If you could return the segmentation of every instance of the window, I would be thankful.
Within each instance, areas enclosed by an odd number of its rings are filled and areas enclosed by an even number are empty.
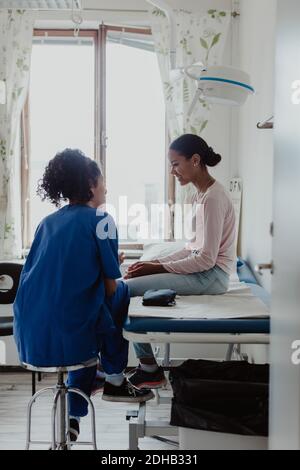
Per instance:
[[[120,241],[142,242],[151,239],[162,240],[164,235],[162,231],[163,226],[158,205],[163,206],[166,200],[165,187],[165,112],[163,92],[158,63],[156,56],[153,52],[140,47],[133,47],[130,43],[130,33],[120,38],[120,43],[111,40],[108,35],[106,58],[107,93],[106,97],[107,107],[107,131],[108,143],[106,153],[107,202],[117,209],[117,217],[119,229]],[[124,218],[126,212],[128,217]]]
[[[101,26],[99,31],[81,31],[79,38],[74,38],[72,31],[36,31],[33,45],[31,79],[28,108],[30,135],[30,154],[27,181],[29,202],[27,240],[26,247],[30,247],[38,222],[56,209],[50,203],[42,202],[36,193],[38,183],[49,160],[58,152],[68,147],[81,149],[87,155],[102,163],[108,191],[107,202],[111,206],[119,226],[120,242],[143,242],[147,239],[163,239],[160,211],[151,213],[151,205],[163,205],[167,198],[165,180],[166,175],[165,142],[165,113],[163,93],[159,70],[151,35],[125,29]],[[138,225],[142,222],[138,211],[142,204],[151,222],[148,232],[140,232]],[[103,136],[107,138],[107,145],[103,145]],[[23,172],[23,191],[24,195],[24,176]]]
[[[58,152],[68,147],[78,148],[94,159],[94,115],[95,93],[94,72],[95,64],[94,37],[84,37],[78,38],[53,36],[46,39],[36,38],[33,45],[30,88],[29,97],[31,141],[29,187],[30,207],[30,238],[32,239],[36,228],[41,219],[56,209],[50,203],[44,202],[36,195],[37,183],[42,176],[48,161]]]

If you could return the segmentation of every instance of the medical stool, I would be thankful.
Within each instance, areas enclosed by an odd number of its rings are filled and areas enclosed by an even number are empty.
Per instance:
[[[23,363],[21,365],[28,370],[36,372],[57,373],[57,382],[55,386],[43,388],[37,392],[32,397],[27,407],[27,422],[26,445],[26,450],[29,450],[30,444],[44,444],[51,445],[51,450],[70,450],[73,445],[90,445],[97,451],[96,438],[95,409],[90,398],[85,393],[78,389],[69,387],[65,384],[64,377],[65,373],[96,365],[97,358],[86,363],[77,365],[60,367],[36,367],[32,365]],[[71,443],[70,436],[69,421],[68,398],[68,393],[73,393],[79,395],[85,399],[90,406],[91,412],[91,426],[92,440],[87,442],[77,441]],[[54,395],[51,417],[51,442],[45,441],[31,440],[31,431],[32,407],[37,398],[51,389]]]

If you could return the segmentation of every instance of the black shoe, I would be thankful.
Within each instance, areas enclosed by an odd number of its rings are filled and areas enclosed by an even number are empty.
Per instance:
[[[131,386],[131,385],[125,378],[123,382],[120,386],[115,386],[109,383],[110,382],[105,382],[103,394],[102,399],[106,401],[117,402],[134,403],[138,403],[145,402],[152,399],[155,395],[149,390],[137,390]]]
[[[158,367],[155,372],[148,372],[144,371],[141,367],[138,367],[132,375],[127,379],[133,387],[139,390],[148,389],[157,389],[162,387],[167,384],[167,380],[164,374],[162,367]]]
[[[77,419],[73,418],[71,418],[69,422],[70,441],[73,442],[77,441],[80,431],[79,422]]]

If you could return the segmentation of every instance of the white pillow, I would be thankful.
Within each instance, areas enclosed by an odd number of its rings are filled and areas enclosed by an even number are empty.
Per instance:
[[[142,257],[139,259],[142,261],[150,261],[156,259],[165,257],[184,248],[186,243],[183,241],[173,241],[175,242],[152,243],[144,245],[144,249]]]

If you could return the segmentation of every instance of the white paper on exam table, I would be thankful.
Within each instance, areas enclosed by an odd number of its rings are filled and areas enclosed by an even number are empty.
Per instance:
[[[252,294],[251,290],[244,282],[239,282],[231,281],[229,289],[227,293],[222,295],[176,296],[176,305],[171,307],[148,307],[142,305],[142,297],[137,297],[131,298],[129,313],[129,317],[149,317],[164,318],[187,319],[212,319],[265,318],[269,317],[270,312],[263,302],[258,298]]]

